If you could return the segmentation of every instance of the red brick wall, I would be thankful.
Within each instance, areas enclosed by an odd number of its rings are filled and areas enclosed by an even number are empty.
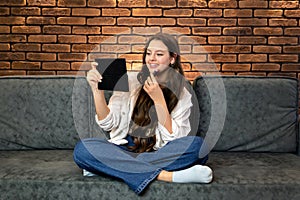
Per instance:
[[[129,69],[136,70],[140,69],[141,55],[143,46],[149,35],[159,32],[165,32],[174,34],[180,43],[186,75],[190,80],[201,73],[207,74],[216,73],[238,75],[251,75],[272,76],[280,75],[296,77],[300,77],[300,66],[299,62],[300,48],[300,14],[299,1],[288,0],[284,1],[272,0],[267,1],[263,0],[156,0],[0,0],[0,75],[41,75],[83,74],[90,67],[86,60],[92,60],[97,57],[123,57],[127,58]]]

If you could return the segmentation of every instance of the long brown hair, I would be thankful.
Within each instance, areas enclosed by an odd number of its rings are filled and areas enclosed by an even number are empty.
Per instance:
[[[153,151],[153,148],[156,142],[155,131],[158,124],[158,120],[156,111],[154,107],[154,103],[153,101],[143,88],[143,84],[149,75],[149,71],[145,61],[147,50],[149,43],[153,40],[159,40],[163,42],[168,48],[170,56],[175,58],[174,64],[170,64],[166,72],[170,78],[167,82],[163,84],[159,84],[164,96],[167,106],[169,113],[174,109],[178,102],[178,99],[185,84],[184,73],[181,65],[180,54],[179,46],[176,40],[171,35],[167,34],[160,34],[162,33],[154,35],[147,43],[143,55],[143,66],[141,70],[138,75],[138,79],[142,86],[139,93],[131,118],[129,133],[132,137],[135,145],[133,146],[128,146],[129,150],[137,153]]]

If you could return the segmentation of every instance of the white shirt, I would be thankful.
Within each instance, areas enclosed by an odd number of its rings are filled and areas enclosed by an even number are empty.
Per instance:
[[[126,138],[129,130],[129,126],[136,99],[137,99],[138,92],[141,85],[137,79],[137,72],[128,72],[129,84],[129,92],[124,92],[114,91],[114,92],[110,99],[108,106],[110,110],[109,114],[102,120],[98,120],[97,115],[95,116],[97,124],[104,130],[110,132],[110,138],[108,141],[118,145],[126,144],[129,142],[124,138]],[[161,124],[158,121],[158,125],[155,131],[156,139],[156,143],[154,147],[155,150],[159,149],[169,142],[177,138],[183,137],[188,135],[191,129],[189,118],[191,111],[192,104],[191,99],[192,97],[185,87],[180,96],[177,104],[171,113],[170,112],[172,123],[172,134]]]

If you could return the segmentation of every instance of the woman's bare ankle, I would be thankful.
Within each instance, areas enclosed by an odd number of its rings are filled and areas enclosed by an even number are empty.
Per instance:
[[[159,180],[167,182],[172,182],[172,180],[173,172],[169,172],[169,171],[162,170],[159,175],[158,174],[157,180]]]

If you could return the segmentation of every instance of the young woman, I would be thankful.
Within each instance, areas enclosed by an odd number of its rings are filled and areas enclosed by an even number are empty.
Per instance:
[[[147,42],[143,56],[143,66],[141,71],[137,74],[129,76],[129,92],[114,92],[107,106],[103,91],[97,89],[97,84],[102,79],[101,75],[96,69],[96,64],[92,63],[92,68],[87,74],[87,80],[92,90],[96,109],[96,121],[101,128],[110,132],[110,140],[95,138],[84,139],[77,144],[74,150],[74,161],[85,171],[95,174],[103,173],[122,180],[138,195],[146,188],[149,183],[155,179],[168,182],[189,183],[187,182],[208,183],[212,181],[212,170],[208,167],[203,165],[207,160],[207,156],[199,159],[199,153],[202,143],[202,138],[195,136],[188,136],[191,130],[189,119],[192,105],[192,95],[188,92],[187,83],[183,75],[183,70],[181,66],[179,46],[175,38],[167,34],[157,34]]]

